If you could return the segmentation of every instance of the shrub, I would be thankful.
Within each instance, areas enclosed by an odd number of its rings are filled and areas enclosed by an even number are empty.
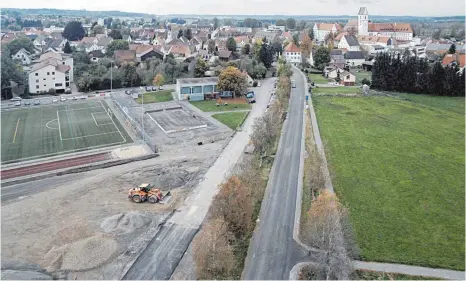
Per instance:
[[[371,81],[366,78],[363,78],[361,81],[362,84],[365,84],[369,86],[371,85]]]

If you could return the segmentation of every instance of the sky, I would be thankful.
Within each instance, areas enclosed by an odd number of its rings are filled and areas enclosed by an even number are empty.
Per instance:
[[[53,0],[22,0],[20,1],[2,1],[1,8],[46,8],[69,9],[104,10],[116,10],[128,12],[140,12],[158,15],[175,14],[205,14],[228,15],[347,15],[356,16],[360,6],[366,6],[370,15],[409,16],[452,16],[465,15],[465,0],[339,0],[236,0],[232,1],[212,0],[79,0],[75,1]]]

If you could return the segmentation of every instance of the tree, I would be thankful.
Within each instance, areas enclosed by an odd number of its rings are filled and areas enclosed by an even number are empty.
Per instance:
[[[432,35],[432,38],[434,39],[438,39],[436,40],[440,39],[441,35],[441,29],[436,30]]]
[[[214,53],[215,49],[216,45],[215,47],[215,41],[211,39],[209,39],[208,42],[208,53]]]
[[[320,260],[320,264],[324,274],[321,278],[327,280],[348,280],[352,270],[352,261],[348,254],[344,231],[350,230],[345,227],[346,223],[347,213],[334,194],[331,194],[327,191],[323,191],[312,203],[308,213],[303,233],[304,240],[310,245],[323,251],[323,255],[317,255]]]
[[[316,65],[318,69],[323,69],[330,61],[330,54],[329,49],[323,46],[322,46],[317,49],[314,60],[314,64]]]
[[[192,31],[189,27],[188,29],[185,29],[183,33],[184,37],[185,37],[189,40],[191,40],[193,36],[192,35]]]
[[[107,29],[111,29],[112,25],[113,18],[110,17],[110,18],[104,20],[104,24],[106,25]],[[111,37],[114,39],[116,38]]]
[[[222,70],[218,78],[218,86],[219,90],[224,91],[233,91],[235,96],[240,95],[244,95],[247,90],[247,81],[246,77],[239,69],[235,67],[230,66]]]
[[[433,64],[433,65],[428,73],[429,81],[429,87],[430,93],[434,94],[435,95],[444,95],[445,75],[445,70],[439,61]]]
[[[252,73],[254,77],[252,78],[265,78],[266,72],[267,74],[267,69],[264,65],[263,63],[259,63],[255,65],[253,69],[253,73]]]
[[[154,78],[153,81],[153,85],[161,87],[159,86],[161,86],[165,83],[165,79],[162,73],[159,72]]]
[[[273,51],[274,55],[277,54],[281,54],[283,50],[282,42],[281,42],[279,38],[275,38],[273,41],[271,46]]]
[[[291,67],[289,64],[284,63],[280,63],[277,71],[277,75],[281,77],[282,76],[286,77],[290,77],[292,76],[292,72]]]
[[[281,19],[280,19],[276,21],[275,25],[278,26],[286,26],[286,24],[285,20]]]
[[[233,37],[229,37],[227,40],[226,44],[227,50],[232,51],[230,52],[235,52],[236,50],[236,42],[234,38]]]
[[[199,280],[216,280],[231,276],[233,270],[235,266],[235,258],[232,247],[229,244],[230,236],[225,221],[221,218],[217,218],[210,221],[202,227],[202,229],[193,242],[193,253],[195,264],[196,278]]]
[[[21,85],[27,84],[26,77],[20,65],[16,64],[11,58],[7,49],[4,53],[2,47],[1,66],[1,92],[3,98],[8,98],[12,97],[7,94],[12,92],[9,89],[10,85],[10,81],[13,81]]]
[[[215,199],[212,207],[212,211],[215,215],[224,219],[230,232],[234,234],[236,238],[241,238],[252,228],[251,220],[253,212],[253,202],[248,189],[236,176],[231,176],[222,184],[219,192]],[[233,209],[232,206],[236,206]]]
[[[216,30],[219,26],[219,22],[218,18],[215,17],[213,20],[213,29]]]
[[[115,40],[123,39],[121,31],[116,29],[112,29],[110,33],[109,32],[108,36]]]
[[[290,30],[294,30],[296,27],[296,20],[292,18],[288,18],[286,21],[286,28]]]
[[[259,61],[263,63],[266,68],[270,68],[272,66],[273,60],[273,51],[270,45],[266,44],[262,44],[261,48],[259,52]]]
[[[299,34],[293,34],[292,38],[293,42],[296,46],[299,46]]]
[[[99,25],[95,25],[92,29],[91,34],[95,36],[95,35],[100,34],[104,34],[105,30],[105,28],[103,26]]]
[[[204,59],[200,58],[198,58],[196,62],[194,74],[195,77],[204,77],[204,73],[209,70],[209,67],[207,63]]]
[[[250,27],[253,28],[257,27],[257,20],[252,18],[247,18],[243,21],[243,25],[246,27]]]
[[[242,53],[246,55],[249,55],[250,53],[250,46],[249,44],[245,44],[242,49]]]
[[[107,45],[106,55],[110,57],[113,56],[114,52],[117,50],[127,50],[129,49],[129,45],[128,41],[124,40],[113,40],[112,42]]]
[[[310,28],[308,34],[308,35],[312,42],[313,39],[314,41],[314,33],[312,28]]]
[[[178,39],[181,38],[183,35],[183,30],[181,29],[179,30],[178,31],[177,37]]]
[[[299,21],[297,28],[299,30],[304,30],[306,28],[307,22],[303,20]]]
[[[456,48],[455,44],[451,44],[451,45],[448,51],[448,54],[455,54],[456,52]]]
[[[86,34],[85,30],[82,25],[81,22],[76,21],[72,21],[68,23],[67,24],[62,34],[63,37],[70,41],[78,41],[82,39],[85,35]]]
[[[67,54],[71,54],[72,52],[71,46],[70,45],[68,40],[65,44],[64,49],[63,47],[63,52]]]
[[[302,60],[305,61],[310,57],[310,54],[312,50],[312,42],[310,38],[306,33],[300,45],[300,49],[302,50]]]
[[[27,51],[31,53],[34,53],[34,45],[30,39],[26,37],[22,38],[21,36],[20,38],[16,38],[9,43],[8,43],[7,47],[11,55],[15,55],[19,50],[23,48]]]

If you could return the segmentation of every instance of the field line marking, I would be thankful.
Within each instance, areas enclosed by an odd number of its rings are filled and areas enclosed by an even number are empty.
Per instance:
[[[13,139],[13,142],[11,143],[15,143],[15,141],[16,137],[19,124],[20,118],[18,118],[15,131]]]
[[[149,113],[148,115],[153,122],[165,133],[169,133],[153,118]]]
[[[58,119],[54,119],[46,123],[46,127],[50,129],[56,129],[58,128],[49,127],[48,124],[52,122],[57,120]]]
[[[61,129],[59,117],[59,113],[58,112],[60,111],[57,111],[57,115],[58,127],[60,139],[61,141],[63,140],[61,132]]]
[[[80,108],[74,109],[58,110],[59,111],[76,111],[88,109],[93,108],[101,108],[101,106],[91,106],[93,107]]]
[[[88,135],[84,136],[80,136],[64,139],[62,140],[74,140],[80,138],[84,138],[96,136],[105,135],[114,133],[118,133],[120,131],[110,131],[112,132],[103,133]]]
[[[72,137],[71,139],[73,139],[73,146],[75,146],[74,141],[73,133],[72,131],[71,122],[69,117],[68,110],[66,110],[67,117],[69,125],[70,133]],[[68,109],[68,106],[65,107]]]
[[[99,126],[97,122],[93,113],[91,113],[91,115],[97,127],[98,126]]]
[[[110,117],[111,120],[113,124],[119,133],[123,140],[123,142],[127,142],[126,138],[123,135],[116,124],[115,123],[113,119],[113,118]],[[103,104],[101,100],[99,100],[100,103],[102,107],[105,111],[107,110]]]

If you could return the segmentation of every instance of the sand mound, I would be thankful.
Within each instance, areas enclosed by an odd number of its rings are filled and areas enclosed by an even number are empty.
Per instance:
[[[102,230],[107,233],[118,234],[126,234],[132,232],[137,229],[149,225],[152,221],[152,217],[147,214],[135,211],[131,211],[133,212],[128,212],[114,215],[106,218],[102,221],[101,226]]]
[[[75,242],[75,241],[84,239],[93,235],[92,231],[91,231],[87,225],[88,224],[76,224],[69,226],[62,229],[55,234],[51,243],[53,247],[58,246],[60,246]]]
[[[109,237],[102,235],[96,235],[91,237],[81,240],[71,244],[70,245],[63,257],[61,268],[62,270],[79,271],[95,268],[107,262],[118,250],[118,245],[117,241]]]
[[[59,270],[61,266],[62,262],[63,256],[66,252],[66,251],[69,247],[69,244],[60,247],[56,246],[55,246],[46,254],[44,256],[43,260],[46,267],[47,271],[52,272]]]

